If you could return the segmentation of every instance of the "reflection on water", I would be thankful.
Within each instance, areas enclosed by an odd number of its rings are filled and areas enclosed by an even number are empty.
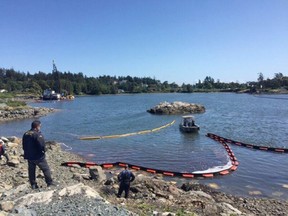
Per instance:
[[[98,163],[122,161],[137,165],[172,171],[189,172],[208,169],[212,167],[222,166],[228,163],[227,154],[222,145],[204,136],[209,132],[228,138],[246,143],[288,148],[288,100],[264,98],[255,97],[250,95],[221,93],[201,94],[148,94],[83,97],[78,97],[73,101],[33,104],[35,106],[43,106],[61,109],[60,111],[41,118],[44,136],[49,140],[56,140],[72,148],[73,152],[81,155],[89,161],[94,161]],[[288,189],[284,186],[288,184],[288,176],[287,172],[288,160],[287,154],[281,154],[256,151],[235,146],[230,146],[240,163],[237,171],[229,175],[209,179],[201,180],[202,183],[215,183],[220,186],[220,190],[235,194],[255,196],[250,191],[260,191],[262,196],[272,197],[284,199],[288,199]],[[179,131],[179,124],[182,116],[152,115],[145,111],[163,101],[173,102],[178,101],[203,104],[206,108],[206,112],[202,114],[195,114],[196,123],[200,126],[200,131],[195,134],[184,134]],[[177,120],[175,124],[157,132],[116,139],[106,139],[86,141],[78,139],[82,136],[92,136],[122,134],[157,128],[173,121]],[[22,120],[0,124],[0,135],[15,135],[21,137],[24,132],[30,128],[31,120]],[[288,98],[287,94],[273,97]],[[178,179],[179,183],[190,180]]]

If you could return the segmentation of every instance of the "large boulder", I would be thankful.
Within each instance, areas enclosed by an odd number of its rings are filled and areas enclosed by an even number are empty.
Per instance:
[[[99,182],[104,182],[106,180],[106,176],[101,166],[93,166],[89,168],[89,172],[91,179],[96,181]]]
[[[191,103],[183,102],[175,101],[177,102],[168,103],[170,102],[162,102],[154,107],[146,111],[153,114],[184,114],[201,113],[205,112],[205,108],[203,105]]]

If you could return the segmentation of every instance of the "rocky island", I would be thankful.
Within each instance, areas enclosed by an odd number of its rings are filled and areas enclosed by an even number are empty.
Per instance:
[[[168,102],[162,102],[154,107],[153,107],[146,111],[153,114],[171,114],[169,115],[178,114],[186,114],[201,113],[205,112],[205,108],[203,105],[191,103],[175,101],[175,102],[170,103]]]

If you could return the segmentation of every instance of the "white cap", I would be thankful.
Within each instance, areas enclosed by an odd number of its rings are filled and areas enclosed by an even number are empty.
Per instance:
[[[4,143],[5,142],[1,139],[0,138],[0,143]]]

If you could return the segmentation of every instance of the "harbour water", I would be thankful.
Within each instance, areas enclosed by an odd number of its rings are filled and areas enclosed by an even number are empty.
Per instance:
[[[258,145],[288,148],[288,95],[274,95],[256,96],[245,94],[221,93],[202,93],[182,94],[172,93],[170,94],[144,94],[122,95],[88,96],[78,97],[73,101],[31,103],[32,106],[52,107],[61,111],[40,118],[42,125],[42,132],[47,140],[54,140],[63,143],[63,148],[83,156],[86,160],[99,163],[120,161],[143,166],[171,171],[189,172],[207,169],[227,164],[228,160],[226,152],[221,145],[205,136],[209,132],[237,141]],[[271,197],[279,199],[288,199],[288,155],[284,154],[253,150],[236,146],[231,147],[240,164],[237,170],[231,174],[210,179],[197,180],[204,184],[214,183],[220,186],[219,190],[237,195],[264,197]],[[171,102],[178,101],[203,104],[207,112],[200,114],[195,114],[196,123],[200,126],[199,134],[184,134],[179,131],[180,115],[153,115],[145,111],[163,101]],[[15,135],[21,137],[24,132],[30,128],[31,119],[0,123],[0,136],[6,136]],[[112,139],[80,140],[79,138],[85,136],[99,136],[130,133],[157,128],[173,121],[176,119],[176,123],[161,130],[150,133]],[[187,179],[175,179],[179,182],[192,181]]]

